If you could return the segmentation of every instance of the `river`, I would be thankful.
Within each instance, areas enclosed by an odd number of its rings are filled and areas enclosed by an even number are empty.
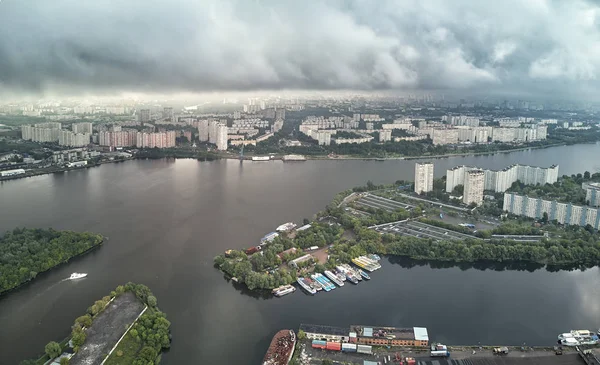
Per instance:
[[[372,180],[376,184],[413,179],[415,161],[310,161],[299,163],[235,161],[200,162],[193,160],[140,160],[0,183],[0,231],[20,226],[94,231],[110,237],[103,247],[66,265],[41,275],[32,283],[0,299],[0,342],[4,347],[1,363],[13,364],[42,352],[46,342],[66,337],[74,319],[85,312],[86,308],[120,284],[130,281],[146,284],[154,292],[172,324],[172,349],[163,356],[163,364],[255,364],[260,361],[273,334],[281,328],[297,328],[302,322],[345,326],[355,324],[428,327],[432,339],[452,344],[486,343],[552,345],[558,333],[575,328],[598,329],[600,312],[600,273],[598,268],[570,272],[481,270],[472,268],[436,268],[414,265],[409,261],[384,259],[382,269],[372,275],[372,281],[311,297],[298,292],[279,299],[252,295],[228,282],[212,265],[213,257],[228,248],[249,247],[280,224],[289,221],[300,222],[324,207],[337,192]],[[482,156],[458,157],[435,160],[435,176],[444,175],[447,168],[462,164],[491,168],[501,168],[514,163],[544,166],[559,164],[561,174],[600,170],[600,144],[587,144]],[[75,282],[63,280],[73,272],[88,272],[88,278]]]

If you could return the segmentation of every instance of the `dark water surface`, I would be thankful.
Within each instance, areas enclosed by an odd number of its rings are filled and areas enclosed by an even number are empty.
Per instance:
[[[372,281],[311,297],[298,292],[280,299],[265,298],[232,286],[212,265],[213,257],[228,248],[249,247],[280,224],[289,221],[300,222],[324,207],[337,192],[366,182],[389,183],[399,179],[413,180],[414,161],[311,161],[300,163],[234,161],[200,162],[193,160],[133,161],[84,170],[10,181],[0,184],[0,231],[20,226],[94,231],[110,237],[103,247],[71,263],[41,275],[32,283],[0,299],[0,343],[3,350],[0,363],[12,364],[40,353],[47,341],[65,338],[75,317],[84,313],[87,307],[120,284],[130,281],[147,284],[158,298],[160,305],[172,323],[173,347],[163,358],[163,364],[256,364],[261,360],[273,333],[282,328],[297,328],[301,322],[346,326],[356,324],[428,327],[432,339],[451,344],[489,343],[494,344],[552,344],[558,333],[577,328],[597,329],[600,324],[600,273],[597,268],[584,271],[505,271],[414,266],[409,261],[384,259],[382,270],[374,273]],[[547,166],[559,163],[561,174],[600,170],[600,145],[577,145],[489,156],[441,159],[435,161],[436,176],[445,175],[445,169],[460,164],[471,164],[489,168],[501,168],[513,163]],[[88,272],[88,278],[77,282],[63,281],[73,272]]]

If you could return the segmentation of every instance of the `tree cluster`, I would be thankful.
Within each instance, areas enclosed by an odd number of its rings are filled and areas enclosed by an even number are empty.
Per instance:
[[[71,259],[76,256],[83,253],[102,242],[102,236],[90,233],[80,233],[69,231],[58,231],[51,229],[33,229],[17,228],[0,236],[0,273],[0,293],[14,288],[36,277],[37,274],[48,270]]]

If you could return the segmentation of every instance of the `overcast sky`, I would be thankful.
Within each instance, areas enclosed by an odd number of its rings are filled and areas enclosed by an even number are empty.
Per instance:
[[[600,7],[597,2],[578,0],[356,0],[67,0],[0,0],[0,89],[13,92],[125,92],[234,91],[287,89],[424,90],[513,93],[544,95],[590,96],[599,91],[600,51]]]

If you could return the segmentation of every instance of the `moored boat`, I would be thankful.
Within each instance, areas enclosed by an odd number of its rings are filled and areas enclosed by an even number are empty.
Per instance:
[[[361,277],[366,280],[370,280],[371,279],[369,275],[365,272],[363,270],[359,269],[358,272]]]
[[[325,276],[328,278],[340,287],[344,285],[344,284],[343,280],[340,280],[340,279],[337,275],[332,272],[328,270],[327,270],[325,271],[324,272]]]
[[[326,282],[324,277],[322,277],[322,275],[317,273],[310,276],[316,282],[322,286],[323,290],[324,290],[327,292],[331,291],[331,289],[330,284]]]
[[[317,274],[322,283],[328,286],[330,290],[334,290],[336,287],[327,277],[321,274]]]
[[[304,278],[305,283],[306,283],[318,292],[318,291],[322,290],[322,286],[317,282],[309,278]]]
[[[588,330],[572,330],[569,332],[558,335],[558,343],[567,346],[593,345],[596,345],[600,343],[598,335]]]
[[[298,278],[297,281],[298,284],[308,293],[312,295],[316,294],[316,290],[309,285],[309,284],[304,281],[304,278]]]
[[[282,330],[276,333],[271,342],[263,360],[263,365],[288,365],[293,355],[296,343],[296,336],[293,330]]]
[[[349,281],[353,284],[358,284],[358,280],[355,276],[350,273],[346,273],[346,277],[348,281]]]
[[[277,297],[279,297],[292,293],[296,291],[296,288],[291,285],[283,285],[279,287],[272,290],[272,294]]]

